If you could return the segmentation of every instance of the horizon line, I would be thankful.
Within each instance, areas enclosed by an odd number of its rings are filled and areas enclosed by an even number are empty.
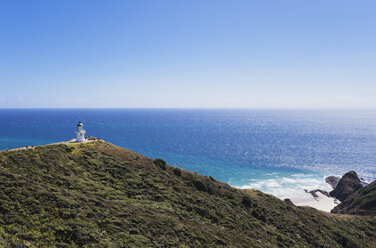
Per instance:
[[[358,107],[350,108],[341,107],[343,108],[335,107],[331,108],[317,107],[298,107],[294,108],[290,107],[83,107],[79,108],[73,107],[4,107],[0,107],[0,110],[59,110],[82,110],[89,109],[87,110],[101,109],[105,110],[106,109],[119,109],[117,110],[126,109],[131,109],[138,110],[136,109],[143,110],[141,109],[148,110],[158,110],[167,109],[165,110],[171,109],[180,110],[178,109],[185,110],[201,110],[199,109],[206,110],[376,110],[376,107],[362,108]]]

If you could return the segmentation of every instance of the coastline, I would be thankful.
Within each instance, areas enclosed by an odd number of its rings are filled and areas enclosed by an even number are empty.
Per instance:
[[[320,190],[323,192],[329,192],[333,190],[332,186],[325,181],[326,176],[314,174],[308,174],[300,173],[296,174],[286,175],[280,176],[276,174],[274,178],[260,179],[253,179],[252,183],[245,185],[235,185],[234,187],[241,189],[255,189],[274,196],[282,200],[289,199],[295,206],[308,206],[322,211],[329,212],[341,202],[336,199],[327,196],[320,192],[316,192],[316,194],[311,194],[310,191]]]

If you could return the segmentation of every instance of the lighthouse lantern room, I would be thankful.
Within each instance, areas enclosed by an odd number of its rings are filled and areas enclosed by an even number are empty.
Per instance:
[[[80,121],[77,125],[75,133],[76,133],[76,142],[84,142],[86,141],[85,136],[86,132],[84,128],[82,123]]]

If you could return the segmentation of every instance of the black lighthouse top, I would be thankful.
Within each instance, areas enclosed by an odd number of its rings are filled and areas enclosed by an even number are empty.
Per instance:
[[[82,122],[80,120],[78,124],[77,123],[77,128],[79,126],[83,126]]]

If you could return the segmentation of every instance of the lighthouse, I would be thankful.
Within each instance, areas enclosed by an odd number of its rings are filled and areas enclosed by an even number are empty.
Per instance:
[[[77,125],[75,133],[76,133],[76,142],[83,142],[87,141],[85,139],[85,135],[86,131],[85,130],[82,123],[80,121]]]

